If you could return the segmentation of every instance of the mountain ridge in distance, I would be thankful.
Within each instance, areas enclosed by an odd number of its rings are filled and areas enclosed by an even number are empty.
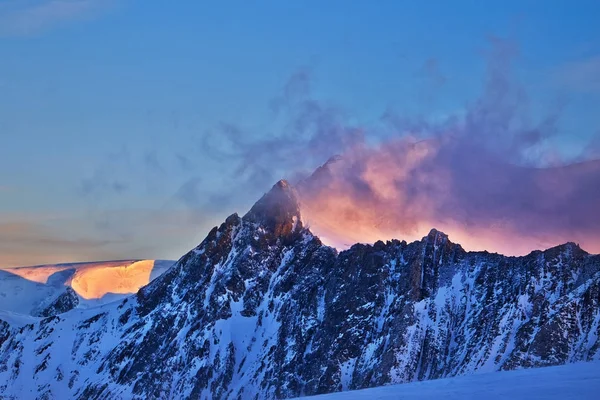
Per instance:
[[[34,321],[0,323],[0,395],[10,398],[182,398],[223,399],[288,398],[484,372],[555,365],[600,359],[600,256],[590,255],[572,243],[520,257],[506,257],[498,254],[468,252],[434,229],[420,241],[409,243],[397,240],[355,245],[341,253],[323,243],[302,224],[297,199],[290,185],[281,180],[243,217],[233,214],[166,272],[125,300],[86,310],[77,310]]]
[[[0,310],[29,315],[44,314],[44,309],[61,297],[65,300],[71,298],[61,307],[54,309],[54,313],[60,311],[65,312],[75,307],[92,307],[112,301],[116,301],[136,292],[142,287],[161,274],[176,261],[160,260],[120,260],[114,261],[79,262],[75,263],[47,264],[32,266],[0,268],[0,279]]]

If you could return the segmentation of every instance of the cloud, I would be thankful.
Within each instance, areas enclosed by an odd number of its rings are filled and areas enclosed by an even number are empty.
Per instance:
[[[144,155],[143,160],[145,167],[151,171],[157,173],[163,173],[164,169],[160,161],[156,152],[157,151],[147,151]]]
[[[127,147],[123,147],[106,155],[106,157],[87,174],[80,181],[77,188],[78,194],[82,195],[85,199],[91,200],[96,207],[101,199],[125,195],[133,190],[134,182],[131,178],[129,172],[131,172],[134,166],[133,156]]]
[[[555,150],[547,147],[548,139],[557,134],[560,109],[550,111],[546,117],[536,121],[528,114],[529,105],[526,93],[511,74],[515,51],[509,42],[495,41],[489,55],[487,77],[480,97],[466,107],[464,112],[437,123],[421,121],[417,124],[394,118],[395,135],[374,146],[356,141],[353,147],[345,150],[342,159],[328,166],[326,170],[300,185],[308,221],[316,232],[321,233],[338,246],[357,241],[369,242],[397,237],[411,240],[421,238],[431,227],[441,229],[469,249],[497,251],[513,255],[570,241],[576,241],[589,251],[600,252],[600,160],[589,159],[578,164],[555,159]]]
[[[578,60],[564,65],[554,71],[553,76],[557,84],[569,90],[585,93],[600,93],[600,55],[582,60]]]
[[[357,242],[372,242],[379,239],[419,239],[434,227],[445,231],[467,248],[518,254],[568,241],[577,241],[590,251],[600,251],[600,162],[591,160],[576,165],[556,157],[558,152],[549,145],[549,140],[559,133],[558,126],[562,108],[549,109],[544,118],[533,118],[527,94],[513,74],[513,64],[518,54],[516,43],[492,37],[487,57],[487,71],[480,96],[453,115],[433,120],[422,118],[415,119],[386,112],[379,124],[367,125],[354,122],[344,110],[312,98],[310,72],[305,70],[293,75],[273,104],[280,130],[266,138],[258,139],[239,126],[224,124],[218,136],[221,140],[207,141],[206,153],[215,155],[215,160],[239,161],[234,169],[237,191],[242,185],[244,193],[254,193],[280,177],[296,177],[302,199],[304,216],[315,233],[324,237],[328,243],[340,246]],[[309,180],[303,179],[307,171],[336,154],[343,157]],[[426,62],[423,69],[439,85],[444,84],[435,62]]]
[[[590,161],[557,167],[537,167],[515,164],[469,141],[465,132],[458,135],[445,135],[424,141],[408,138],[394,140],[375,147],[359,146],[345,153],[342,159],[328,166],[327,171],[300,185],[306,220],[316,233],[326,236],[332,244],[343,247],[347,244],[394,238],[417,240],[433,228],[442,230],[471,250],[487,250],[513,254],[524,254],[534,249],[547,247],[570,241],[576,241],[589,251],[600,252],[600,211],[597,206],[600,202],[600,161]]]
[[[37,222],[20,220],[9,222],[0,222],[0,267],[30,265],[51,262],[61,262],[75,260],[81,257],[88,259],[106,259],[112,259],[116,254],[107,249],[114,242],[110,240],[79,237],[68,234],[69,226],[63,231],[57,231]]]
[[[17,0],[0,4],[0,36],[26,36],[40,33],[57,27],[67,22],[89,18],[104,10],[115,2],[112,0]]]
[[[336,105],[316,100],[311,92],[311,70],[302,69],[292,75],[285,84],[281,93],[271,101],[270,106],[274,118],[271,132],[256,132],[233,123],[224,123],[202,138],[202,151],[204,157],[223,167],[222,172],[230,172],[230,181],[223,187],[220,197],[236,198],[229,203],[239,204],[240,193],[244,193],[244,198],[256,198],[275,181],[283,177],[299,177],[306,176],[325,160],[349,147],[355,142],[363,140],[362,130],[349,124],[348,114]]]
[[[193,177],[183,183],[180,187],[175,194],[175,198],[185,205],[191,209],[196,209],[203,205],[206,194],[202,190],[202,179],[198,177]]]
[[[99,171],[95,171],[93,175],[90,177],[82,179],[80,188],[81,192],[84,196],[95,196],[101,193],[110,192],[117,194],[125,193],[129,187],[128,183],[117,180],[111,180],[108,176],[104,175]]]
[[[48,215],[39,214],[9,215],[0,215],[0,268],[8,267],[82,261],[97,261],[127,259],[176,259],[199,243],[213,226],[218,223],[217,218],[197,212],[192,214],[186,210],[170,209],[149,210],[131,209],[95,211],[94,215],[76,214]]]
[[[447,77],[441,72],[438,59],[433,58],[429,58],[423,63],[421,67],[417,72],[416,76],[425,80],[428,85],[433,89],[439,89],[447,82]]]
[[[527,93],[512,73],[518,50],[514,42],[492,38],[487,56],[487,69],[480,95],[456,112],[433,118],[411,117],[386,110],[376,123],[363,124],[341,107],[315,98],[312,89],[312,70],[304,68],[293,74],[269,105],[272,119],[269,129],[259,131],[231,122],[223,122],[206,134],[195,139],[201,146],[201,154],[194,154],[193,146],[173,155],[151,150],[136,158],[133,167],[142,170],[153,180],[174,181],[167,160],[172,160],[178,174],[191,171],[190,159],[200,163],[191,175],[180,177],[182,183],[173,187],[169,207],[184,207],[180,233],[170,218],[175,237],[201,240],[207,226],[204,222],[195,225],[190,218],[206,221],[209,216],[216,221],[226,212],[243,211],[279,178],[287,178],[297,184],[302,199],[304,217],[315,233],[331,244],[340,245],[394,238],[411,240],[420,238],[434,227],[442,230],[469,249],[519,254],[568,241],[579,241],[586,250],[600,252],[600,212],[596,205],[600,203],[600,162],[595,161],[597,145],[591,144],[586,158],[577,163],[559,158],[561,153],[550,147],[551,139],[558,134],[562,108],[549,109],[543,118],[534,117]],[[167,223],[151,225],[158,218],[149,212],[145,219],[133,220],[125,215],[107,218],[98,228],[137,242],[140,231],[149,235],[145,243],[136,249],[153,252],[166,247],[167,239],[154,249],[147,244],[161,236]],[[115,177],[120,176],[112,160],[95,181],[99,192],[115,193]],[[443,85],[446,79],[440,72],[436,60],[425,61],[420,72],[433,90]],[[317,166],[338,153],[341,159],[307,180]]]
[[[182,154],[176,154],[175,157],[177,161],[179,166],[182,170],[187,172],[192,171],[195,167],[193,162],[186,156]]]
[[[584,159],[600,159],[600,131],[597,131],[592,137],[590,141],[586,147],[583,155]]]

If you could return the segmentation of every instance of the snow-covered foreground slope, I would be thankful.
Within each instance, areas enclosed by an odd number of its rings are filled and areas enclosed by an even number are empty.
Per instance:
[[[71,287],[78,296],[79,307],[90,307],[121,299],[128,295],[132,294],[164,272],[173,265],[175,261],[153,260],[127,260],[119,261],[76,263],[0,269],[0,310],[29,315],[35,314],[59,296],[64,293],[67,287]]]
[[[395,385],[309,397],[310,400],[437,400],[441,399],[450,400],[592,400],[600,398],[600,362],[590,362],[588,363],[578,363],[561,366],[503,372],[476,374],[451,378]]]
[[[557,365],[600,359],[600,256],[590,255],[572,243],[520,257],[506,257],[497,254],[466,252],[442,233],[434,230],[421,240],[411,243],[396,240],[356,246],[340,253],[324,244],[303,225],[295,192],[282,180],[244,216],[230,215],[222,225],[211,230],[204,241],[134,296],[94,308],[74,310],[47,318],[26,319],[0,313],[0,397],[10,399],[107,399],[280,399],[488,372]]]

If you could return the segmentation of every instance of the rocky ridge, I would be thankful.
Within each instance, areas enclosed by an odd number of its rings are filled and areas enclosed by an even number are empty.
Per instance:
[[[303,225],[295,191],[286,181],[280,181],[243,217],[233,214],[161,276],[124,301],[86,310],[76,310],[30,322],[12,322],[0,315],[0,395],[6,398],[146,398],[256,399],[293,397],[489,371],[546,366],[600,358],[600,256],[590,255],[573,243],[515,258],[484,252],[467,252],[436,229],[414,244],[396,240],[369,245],[357,244],[340,253],[326,246]]]

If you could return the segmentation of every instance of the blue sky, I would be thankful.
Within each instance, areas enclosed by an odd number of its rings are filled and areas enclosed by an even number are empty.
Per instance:
[[[375,125],[386,110],[424,118],[436,118],[461,111],[481,90],[490,38],[504,37],[517,47],[515,75],[528,91],[533,119],[561,105],[560,130],[554,143],[566,156],[576,157],[600,128],[600,1],[377,1],[273,1],[241,2],[78,0],[0,0],[0,251],[5,253],[0,265],[132,257],[176,258],[203,238],[208,229],[233,211],[244,212],[266,188],[249,187],[238,182],[233,160],[218,160],[201,147],[207,137],[218,142],[222,125],[244,126],[243,137],[248,143],[279,132],[283,126],[273,118],[272,103],[297,71],[309,71],[313,96],[342,110],[354,124]],[[226,199],[218,196],[239,184],[241,193]]]

